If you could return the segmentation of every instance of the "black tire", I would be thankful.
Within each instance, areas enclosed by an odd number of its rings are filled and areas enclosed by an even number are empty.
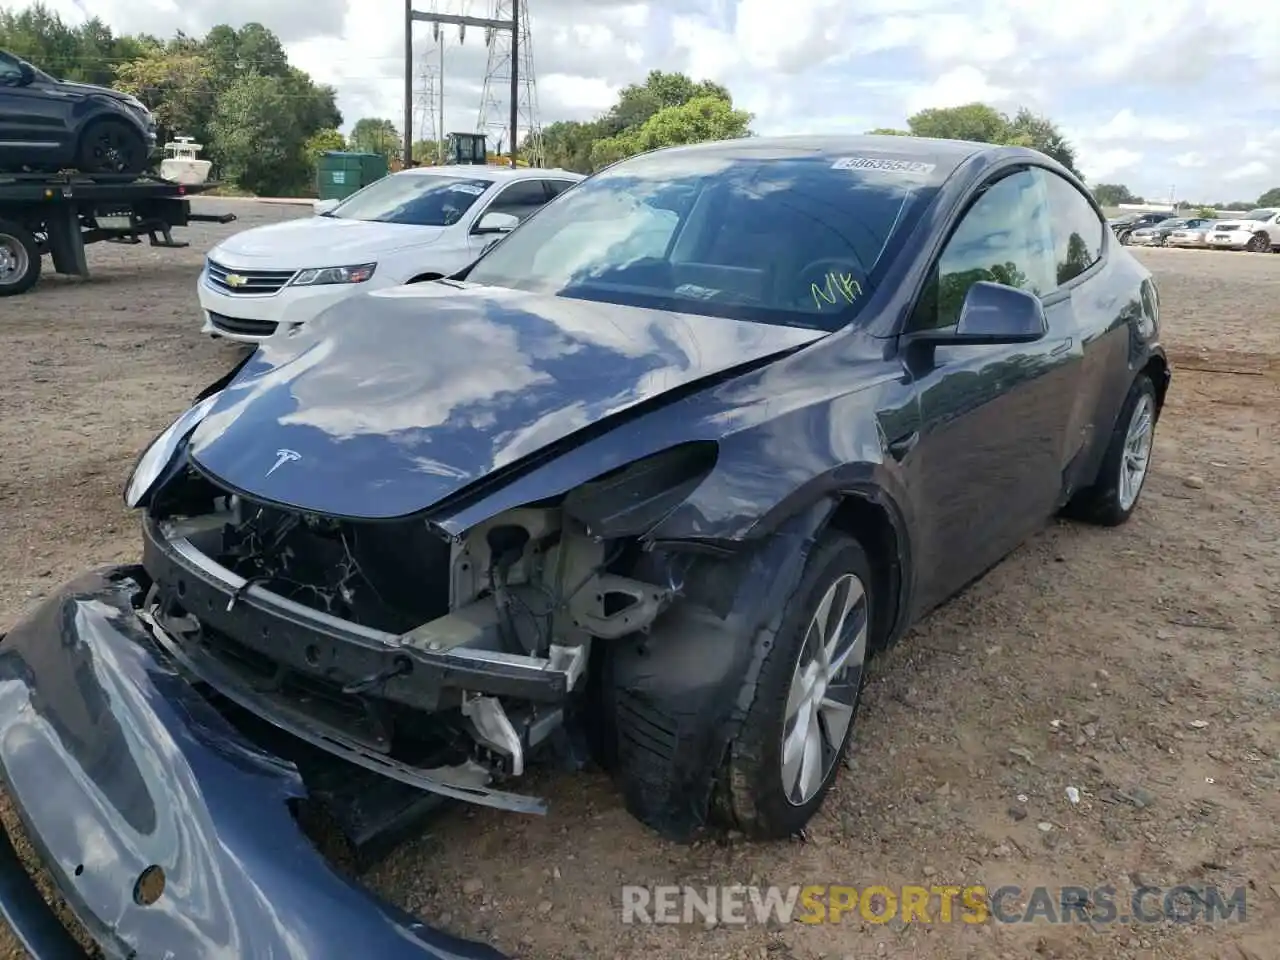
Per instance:
[[[1271,248],[1271,242],[1269,236],[1264,232],[1259,232],[1252,237],[1247,247],[1248,252],[1264,253],[1269,252]]]
[[[788,796],[783,783],[783,742],[787,727],[786,709],[794,675],[808,646],[810,621],[828,590],[850,573],[862,583],[866,604],[856,607],[850,618],[861,612],[868,630],[863,650],[874,649],[876,638],[870,635],[874,617],[874,581],[866,553],[854,538],[832,531],[822,537],[811,554],[798,587],[787,604],[781,626],[762,665],[753,702],[748,710],[740,733],[731,744],[717,783],[716,813],[726,824],[757,840],[783,839],[801,831],[820,807],[839,770],[854,726],[866,677],[865,660],[846,679],[840,690],[853,694],[852,712],[838,747],[821,751],[829,766],[820,768],[822,780],[815,793],[801,803]],[[827,691],[838,689],[834,682]]]
[[[42,266],[41,252],[33,234],[23,226],[7,220],[0,220],[0,297],[13,296],[24,293],[36,284],[41,274]]]
[[[1126,245],[1126,246],[1130,244],[1130,233],[1126,231],[1122,232],[1118,235],[1118,239],[1121,245]]]
[[[149,158],[145,139],[134,126],[122,120],[103,119],[92,122],[81,135],[76,155],[76,165],[79,170],[86,173],[102,173],[136,175],[144,172]]]
[[[1125,455],[1126,442],[1135,411],[1145,398],[1153,414],[1149,430],[1154,434],[1158,418],[1156,390],[1149,376],[1142,372],[1133,381],[1114,427],[1094,485],[1077,493],[1063,512],[1070,518],[1104,526],[1117,526],[1127,521],[1140,501],[1142,489],[1150,471],[1150,458],[1155,449],[1153,443],[1148,454],[1148,463],[1136,493],[1127,506],[1121,500],[1121,465]]]

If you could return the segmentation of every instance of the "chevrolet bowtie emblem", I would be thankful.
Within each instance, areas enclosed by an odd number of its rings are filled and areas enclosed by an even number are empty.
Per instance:
[[[230,273],[225,276],[225,282],[228,287],[238,288],[244,286],[248,283],[248,279],[240,274]]]
[[[276,451],[277,460],[271,468],[264,475],[269,476],[286,463],[297,461],[301,459],[301,455],[297,452],[289,449],[281,449]]]

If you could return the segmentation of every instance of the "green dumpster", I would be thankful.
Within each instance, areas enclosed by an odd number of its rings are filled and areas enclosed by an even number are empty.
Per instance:
[[[317,195],[320,200],[335,199],[344,199],[363,187],[387,175],[388,167],[385,157],[379,154],[338,151],[326,151],[319,159],[317,167]]]

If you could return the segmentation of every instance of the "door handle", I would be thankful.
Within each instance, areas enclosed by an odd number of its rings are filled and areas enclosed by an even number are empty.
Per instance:
[[[1050,356],[1058,356],[1068,351],[1072,348],[1074,342],[1074,338],[1068,338],[1060,344],[1052,349]]]
[[[891,456],[897,461],[902,461],[907,455],[917,444],[920,436],[918,431],[914,431],[909,434],[891,441],[887,445],[887,449]]]

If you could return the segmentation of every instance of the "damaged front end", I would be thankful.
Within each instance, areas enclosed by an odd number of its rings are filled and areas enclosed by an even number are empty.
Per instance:
[[[581,696],[593,645],[647,630],[677,595],[681,566],[666,555],[645,550],[636,535],[663,505],[651,495],[634,502],[637,473],[632,469],[624,492],[610,478],[577,489],[558,502],[508,511],[453,539],[426,520],[354,521],[283,509],[230,492],[189,464],[153,489],[146,503],[143,562],[152,583],[142,612],[160,646],[185,669],[236,704],[315,747],[410,786],[448,797],[525,813],[543,813],[543,801],[501,789],[501,784],[524,774],[530,753],[556,742],[567,748],[565,722]],[[662,467],[701,474],[715,461],[683,450],[644,466],[659,501],[672,489]]]

